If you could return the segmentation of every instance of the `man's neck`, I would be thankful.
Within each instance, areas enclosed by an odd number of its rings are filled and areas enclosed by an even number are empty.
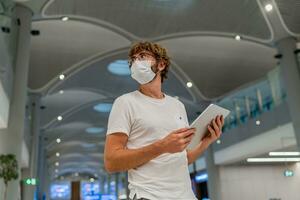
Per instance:
[[[156,77],[154,80],[149,83],[142,85],[140,85],[139,90],[141,92],[145,95],[155,98],[160,99],[164,98],[164,94],[162,93],[161,88],[162,82],[161,84],[161,79],[160,77]]]

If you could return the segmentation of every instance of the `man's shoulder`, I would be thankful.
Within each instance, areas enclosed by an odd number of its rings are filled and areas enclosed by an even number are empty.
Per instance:
[[[130,92],[123,94],[115,99],[115,101],[130,102],[131,99],[135,97],[136,93],[135,95],[136,91],[131,91],[133,92]]]

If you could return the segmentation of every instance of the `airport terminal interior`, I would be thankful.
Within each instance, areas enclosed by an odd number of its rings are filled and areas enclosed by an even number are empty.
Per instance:
[[[128,61],[128,53],[132,45],[141,41],[154,42],[166,48],[171,60],[168,78],[162,83],[162,92],[184,103],[190,124],[212,103],[230,110],[230,114],[225,118],[221,136],[204,151],[195,162],[188,165],[189,176],[193,193],[200,200],[300,200],[300,0],[114,0],[0,0],[0,188],[0,200],[129,200],[128,171],[107,172],[104,162],[104,151],[109,114],[116,98],[138,89],[139,85],[132,77]],[[162,200],[187,200],[179,196],[171,199],[156,198]]]

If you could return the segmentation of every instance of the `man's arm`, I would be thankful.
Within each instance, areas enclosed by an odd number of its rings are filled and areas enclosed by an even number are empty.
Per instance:
[[[204,144],[200,143],[198,146],[193,149],[189,150],[186,150],[187,152],[188,165],[191,164],[197,160],[200,155],[202,155],[207,148],[207,147],[209,147]]]
[[[163,153],[162,146],[159,141],[141,148],[137,149],[127,149],[126,146],[128,138],[127,134],[121,133],[113,133],[115,134],[108,135],[106,140],[104,156],[104,162],[106,170],[110,173],[121,171],[125,171],[130,169],[135,168],[146,163],[156,157]]]
[[[106,170],[110,173],[129,170],[130,169],[138,167],[148,162],[158,156],[164,153],[175,153],[183,151],[190,142],[194,134],[195,129],[186,128],[182,128],[174,131],[169,134],[164,138],[144,147],[136,149],[127,149],[126,146],[128,140],[128,136],[124,133],[114,133],[107,136],[106,141],[104,153],[104,163]]]

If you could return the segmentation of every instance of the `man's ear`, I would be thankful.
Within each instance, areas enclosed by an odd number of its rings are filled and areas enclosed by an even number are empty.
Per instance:
[[[158,68],[160,72],[164,70],[165,68],[165,62],[162,60],[160,60],[158,64]]]

